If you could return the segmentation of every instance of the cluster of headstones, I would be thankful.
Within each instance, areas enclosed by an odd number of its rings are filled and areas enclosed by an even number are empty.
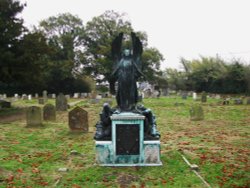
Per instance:
[[[63,94],[59,94],[56,99],[56,106],[49,104],[44,105],[43,109],[43,113],[41,107],[35,106],[28,107],[26,114],[26,118],[27,126],[41,126],[43,121],[52,121],[52,122],[56,121],[56,111],[66,111],[68,110],[68,106],[67,99]],[[69,126],[70,130],[75,131],[88,132],[88,112],[83,109],[82,108],[77,106],[72,110],[68,112]]]

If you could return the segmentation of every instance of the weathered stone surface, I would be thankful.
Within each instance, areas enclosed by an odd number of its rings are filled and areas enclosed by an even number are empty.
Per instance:
[[[201,102],[207,102],[207,93],[206,92],[202,92],[201,97]]]
[[[246,103],[248,105],[250,105],[250,98],[247,98]]]
[[[239,105],[243,104],[243,100],[239,98],[235,98],[237,99],[234,99],[234,103],[235,105]]]
[[[27,126],[37,126],[42,125],[42,117],[41,108],[36,106],[32,106],[27,108],[26,116]]]
[[[160,161],[160,152],[159,145],[146,145],[144,150],[145,156],[145,163],[159,163]]]
[[[43,98],[46,103],[48,99],[47,92],[45,89],[43,92]]]
[[[197,93],[193,92],[193,100],[197,100]]]
[[[72,110],[69,112],[69,126],[70,130],[75,131],[79,131],[88,132],[88,112],[81,108],[77,106],[78,107],[76,107]]]
[[[39,104],[45,104],[45,100],[43,98],[39,98],[38,101]]]
[[[61,93],[57,96],[56,101],[56,110],[59,111],[67,111],[68,107],[67,100],[65,96]]]
[[[192,106],[190,110],[190,114],[191,120],[196,121],[202,120],[204,119],[204,115],[202,107],[199,105],[195,105],[193,106]]]
[[[54,105],[50,104],[46,104],[43,109],[43,117],[45,121],[55,121],[56,119],[56,110]]]

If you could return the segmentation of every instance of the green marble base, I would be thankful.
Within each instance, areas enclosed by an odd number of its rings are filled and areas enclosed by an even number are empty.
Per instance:
[[[111,116],[112,124],[112,141],[96,141],[96,161],[99,165],[104,166],[158,166],[162,165],[160,158],[160,141],[156,140],[144,141],[144,116],[138,114],[130,113],[122,113]]]

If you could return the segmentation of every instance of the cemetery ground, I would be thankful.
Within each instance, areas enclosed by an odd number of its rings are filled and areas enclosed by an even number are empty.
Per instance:
[[[190,98],[184,100],[179,97],[162,98],[156,99],[144,99],[143,104],[154,111],[157,118],[157,125],[161,135],[161,159],[164,166],[154,167],[100,167],[95,162],[95,142],[93,138],[95,131],[95,124],[99,119],[98,115],[101,110],[104,99],[99,103],[91,105],[86,98],[76,105],[88,111],[89,121],[89,133],[78,133],[70,132],[68,125],[68,112],[57,112],[57,122],[43,122],[43,126],[37,127],[27,127],[22,107],[34,105],[41,106],[37,104],[37,100],[26,101],[20,100],[12,104],[13,108],[0,111],[0,187],[72,187],[76,188],[85,187],[136,187],[140,188],[147,187],[206,187],[185,162],[181,155],[186,157],[190,163],[198,165],[200,175],[213,187],[250,187],[250,166],[249,162],[250,148],[249,138],[250,112],[250,105],[220,105],[217,99],[208,99],[207,103],[195,102]],[[190,121],[189,110],[193,103],[201,104],[204,111],[205,119],[201,121]],[[54,104],[54,99],[48,102]]]

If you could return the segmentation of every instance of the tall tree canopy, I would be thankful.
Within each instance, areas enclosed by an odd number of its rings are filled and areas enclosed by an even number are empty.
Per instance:
[[[16,68],[18,62],[18,58],[16,53],[17,47],[19,43],[19,39],[22,35],[25,30],[22,19],[17,17],[17,15],[21,13],[24,7],[20,2],[12,0],[1,0],[0,3],[0,58],[0,68],[1,82],[6,84],[12,82],[16,73],[15,70],[16,72],[15,66]]]

